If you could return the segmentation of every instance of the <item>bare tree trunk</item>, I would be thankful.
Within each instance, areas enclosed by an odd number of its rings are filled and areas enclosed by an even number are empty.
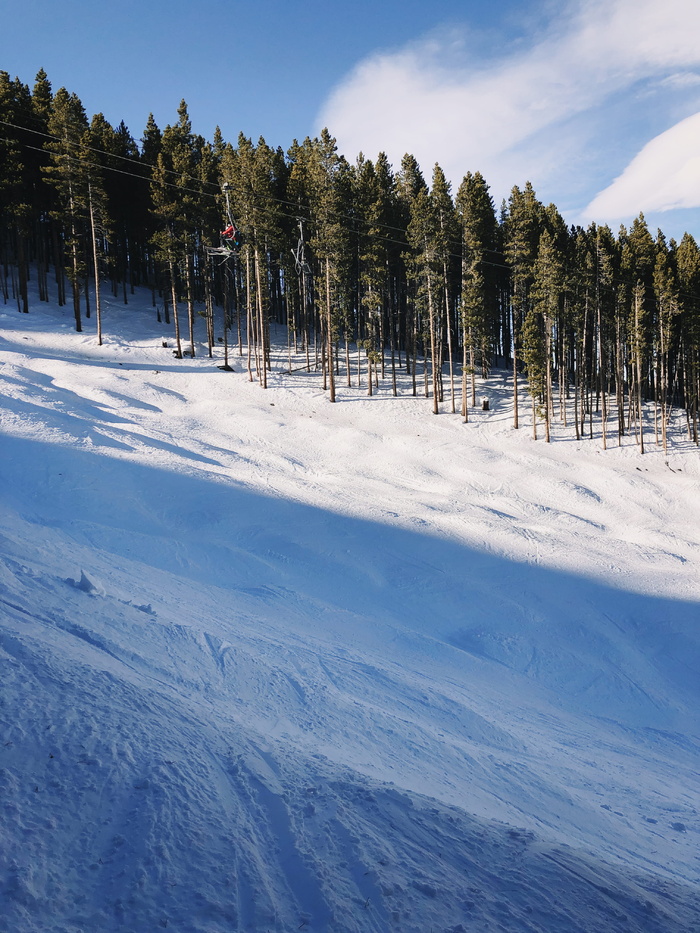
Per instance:
[[[76,332],[82,332],[81,314],[80,307],[80,288],[78,272],[79,268],[77,245],[74,240],[72,246],[72,274],[71,279],[75,324]],[[73,227],[73,237],[75,237],[75,230]]]
[[[258,322],[258,334],[260,346],[260,364],[261,382],[262,388],[267,388],[267,371],[268,367],[267,336],[267,330],[264,313],[259,256],[257,245],[254,250],[254,262],[256,285],[256,291]]]
[[[179,322],[176,276],[175,263],[171,257],[169,260],[169,267],[171,290],[171,296],[173,311],[173,317],[175,330],[176,346],[177,348],[175,353],[176,359],[182,359],[182,352]]]
[[[252,360],[254,333],[252,306],[251,273],[250,254],[250,249],[248,245],[246,248],[246,332],[247,354],[247,368],[250,382],[253,382]]]
[[[598,383],[601,401],[601,414],[602,438],[603,450],[607,449],[607,394],[606,377],[605,358],[603,342],[602,319],[602,314],[600,300],[598,302]]]
[[[97,234],[91,188],[88,187],[89,212],[91,229],[92,248],[94,268],[96,317],[97,335],[98,345],[102,346],[102,323],[99,266],[97,239]]]
[[[580,386],[578,368],[578,366],[574,378],[574,420],[576,441],[580,440],[579,419],[579,396]]]
[[[77,240],[77,233],[75,225],[74,216],[75,207],[73,198],[72,185],[69,185],[69,208],[71,219],[71,238],[72,272],[71,281],[73,297],[74,314],[76,327],[76,332],[81,332],[82,328],[80,306],[79,283],[79,266]]]
[[[205,306],[208,349],[208,354],[209,358],[213,358],[214,333],[213,300],[209,272],[205,267],[204,274]]]
[[[223,312],[223,332],[224,354],[224,371],[230,371],[231,369],[228,358],[229,354],[228,343],[228,337],[230,314],[230,277],[227,269],[224,274],[224,290],[223,299],[224,303]]]
[[[189,334],[190,344],[190,353],[192,358],[195,358],[194,328],[194,304],[192,286],[191,257],[188,255],[185,256],[185,274],[187,301]]]
[[[659,392],[661,412],[661,425],[662,443],[664,454],[667,454],[667,425],[668,409],[667,405],[668,395],[668,355],[666,331],[664,324],[664,315],[663,308],[660,308],[659,323],[660,356],[659,363],[660,372],[659,385]]]
[[[466,330],[463,326],[463,337],[462,382],[462,403],[461,412],[464,423],[468,423],[467,381],[467,339]]]
[[[644,422],[643,411],[642,388],[642,370],[641,351],[639,331],[639,296],[635,291],[635,306],[634,310],[635,316],[635,353],[636,373],[638,400],[639,426],[639,431],[640,453],[644,455]]]
[[[513,346],[513,396],[514,416],[513,427],[517,430],[519,427],[518,393],[518,381],[517,360],[517,356],[515,344]]]
[[[429,311],[429,332],[431,352],[431,369],[432,381],[433,403],[433,414],[439,414],[438,395],[438,378],[436,362],[436,347],[435,332],[434,309],[430,273],[428,273],[427,278],[428,301]]]
[[[329,399],[332,403],[336,402],[334,369],[333,362],[333,341],[332,326],[331,303],[330,272],[330,262],[326,258],[326,305],[327,327],[328,368],[329,376]]]
[[[618,313],[616,323],[616,350],[615,354],[616,366],[616,397],[618,421],[618,447],[622,442],[622,437],[625,433],[624,398],[624,363],[620,314]]]
[[[24,237],[21,230],[17,231],[17,257],[19,294],[21,299],[21,309],[22,313],[28,313],[29,308],[27,283],[28,275],[28,271],[26,258]]]
[[[393,397],[397,396],[396,354],[396,319],[393,305],[390,298],[389,309],[390,317],[389,321],[390,325],[390,345],[391,359],[392,381],[392,387]]]
[[[545,342],[546,361],[545,376],[545,432],[546,442],[550,443],[551,439],[550,432],[550,426],[552,407],[552,380],[551,357],[551,323],[548,315],[545,315],[545,325],[546,329]]]
[[[450,392],[451,412],[455,414],[455,395],[454,372],[454,367],[452,351],[451,323],[449,309],[449,294],[447,286],[447,278],[448,276],[446,263],[443,263],[443,273],[445,280],[445,306],[449,368]]]

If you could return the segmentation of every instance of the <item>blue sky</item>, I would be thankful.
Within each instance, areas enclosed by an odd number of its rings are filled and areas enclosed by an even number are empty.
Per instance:
[[[457,187],[465,171],[482,171],[498,204],[514,185],[530,180],[543,202],[555,202],[569,222],[629,222],[642,209],[651,226],[678,238],[686,229],[700,240],[700,1],[690,0],[492,0],[360,0],[350,3],[225,0],[209,3],[119,0],[106,4],[77,0],[26,0],[4,15],[1,68],[32,86],[37,69],[44,66],[55,90],[62,85],[79,95],[89,115],[100,110],[114,125],[123,119],[138,139],[151,111],[160,127],[174,121],[179,100],[186,99],[195,131],[210,139],[217,123],[232,142],[240,132],[285,147],[327,125],[350,161],[361,151],[371,158],[383,149],[397,168],[404,151],[414,152],[428,179],[437,160]]]

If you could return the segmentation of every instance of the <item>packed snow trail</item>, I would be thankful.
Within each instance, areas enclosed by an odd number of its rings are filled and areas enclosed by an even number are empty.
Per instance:
[[[423,400],[340,390],[341,403],[327,406],[314,375],[273,376],[268,393],[206,358],[173,362],[150,310],[113,306],[121,334],[100,348],[92,335],[59,331],[60,309],[0,318],[0,565],[1,789],[0,929],[15,933],[91,930],[414,931],[692,931],[700,925],[699,784],[700,473],[697,450],[677,443],[667,466],[660,454],[639,458],[630,446],[607,452],[563,439],[547,448],[508,428],[506,386],[491,380],[492,412],[463,425],[452,415],[434,419]]]

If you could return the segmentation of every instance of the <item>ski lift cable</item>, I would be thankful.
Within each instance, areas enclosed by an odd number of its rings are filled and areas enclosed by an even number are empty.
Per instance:
[[[154,183],[151,179],[135,173],[91,162],[82,163],[105,171],[136,178],[150,184]],[[172,183],[163,181],[157,183],[181,192],[191,193],[199,196],[216,200],[220,195],[183,187]],[[383,243],[399,246],[405,249],[410,246],[404,241],[376,234],[366,233],[366,237],[372,240],[379,240]],[[482,258],[481,265],[512,272],[512,267],[505,263],[499,263],[488,260]],[[616,276],[612,280],[611,285],[635,285],[634,280]],[[696,300],[700,299],[700,293],[676,292],[679,297]],[[46,154],[46,150],[40,147],[35,147],[25,143],[20,143],[24,148]],[[298,209],[299,205],[279,198],[269,197],[273,201],[294,206]],[[457,260],[462,259],[461,252],[448,252],[446,257]],[[298,219],[298,215],[280,211],[282,217]],[[0,139],[11,142],[18,142],[10,137],[0,137]],[[342,219],[345,215],[334,215]],[[401,230],[401,228],[387,227],[391,229]],[[484,252],[496,252],[491,249]],[[356,223],[358,218],[352,218]]]
[[[137,161],[134,157],[126,156],[95,147],[86,145],[84,149],[112,159],[116,159],[127,162],[132,165],[136,164],[146,169],[153,169],[157,167],[151,163]],[[65,142],[60,136],[28,128],[0,119],[0,124],[11,128],[16,129],[52,140]],[[219,188],[218,183],[199,178],[191,175],[183,174],[174,169],[163,167],[167,173],[186,178],[208,186]],[[140,175],[125,172],[150,183],[152,179],[146,175]],[[40,152],[48,152],[44,148],[32,147],[25,143],[19,144]],[[104,170],[119,172],[120,170],[112,167],[99,165]],[[6,141],[19,142],[18,140],[8,137],[3,137]]]
[[[110,172],[135,178],[150,184],[159,184],[178,191],[197,195],[205,198],[218,199],[220,195],[164,181],[157,182],[146,176],[94,162],[82,162],[87,166],[97,168],[103,172]],[[406,241],[370,233],[364,233],[367,238],[406,248],[410,248]],[[4,136],[0,139],[18,144],[29,150],[49,154],[45,148],[32,146],[11,137]],[[58,137],[0,120],[1,124],[53,139],[61,139]],[[92,151],[111,158],[118,158],[133,164],[134,160],[127,157],[120,156],[92,147],[86,147]],[[404,229],[391,225],[366,221],[362,221],[364,225],[379,227],[404,233]],[[268,195],[266,200],[294,207],[298,213],[299,204],[283,199]],[[499,263],[483,259],[480,264],[494,268],[512,270],[508,263]],[[177,175],[182,178],[188,178],[199,183],[211,186],[216,183],[198,179],[194,176],[182,175],[170,169],[165,169],[168,173]],[[332,212],[332,216],[357,223],[359,218],[344,214]],[[612,283],[633,285],[632,280],[615,276]],[[698,299],[700,295],[686,292],[678,292],[679,297]],[[452,259],[461,259],[461,252],[450,252],[445,255]],[[288,218],[297,218],[299,214],[280,211],[281,216]],[[137,163],[146,168],[155,168],[149,163]],[[497,250],[485,249],[485,253],[500,254]]]
[[[50,139],[60,141],[61,137],[14,124],[0,119],[1,124]],[[180,173],[173,169],[164,168],[167,173],[176,175],[181,178],[187,178],[198,183],[218,188],[217,182],[212,182],[189,175]],[[123,160],[133,164],[135,160],[129,157],[111,153],[95,147],[87,146],[88,150],[107,157]],[[398,232],[404,232],[403,228],[381,222],[373,221],[374,225],[381,228]],[[269,199],[277,203],[293,207],[298,209],[299,205],[288,200],[269,195]],[[357,219],[337,212],[331,212],[332,216],[340,219],[353,220]],[[152,169],[157,168],[153,164],[141,162],[137,163],[145,168]],[[111,167],[99,165],[103,170],[112,171],[120,171]],[[142,178],[149,183],[153,180],[147,177],[134,174],[135,178]],[[193,190],[179,186],[180,190],[191,192]],[[45,153],[46,150],[39,148],[26,146]],[[494,250],[486,250],[490,252],[499,252]],[[197,195],[205,193],[197,191]]]
[[[155,182],[147,176],[131,173],[98,163],[82,163],[96,167],[103,171],[111,171],[140,179],[150,183],[162,184],[184,192],[217,198],[217,194],[206,192],[164,182]],[[1,124],[50,139],[60,141],[62,137],[17,125],[0,119]],[[178,172],[163,166],[165,172],[183,178],[187,178],[200,184],[213,187],[217,183]],[[115,154],[95,147],[85,146],[86,149],[109,158],[119,159],[134,164],[135,159]],[[393,230],[400,233],[406,233],[403,228],[377,221],[362,221],[368,226],[372,225],[387,230]],[[269,200],[298,209],[299,205],[285,199],[268,195]],[[357,223],[358,218],[337,212],[330,212],[331,216],[343,220],[350,220]],[[33,151],[46,152],[43,148],[30,146],[20,142],[20,144]],[[148,169],[156,169],[152,163],[136,163]],[[408,245],[403,242],[384,238],[386,242],[390,242],[403,246]],[[496,263],[485,263],[495,267],[510,268],[505,265]],[[499,254],[498,250],[485,249],[484,252]],[[8,141],[19,142],[8,137],[3,137]],[[226,182],[223,188],[230,187],[230,183]],[[364,234],[368,236],[377,236],[372,234]],[[455,254],[451,258],[459,258]]]
[[[60,141],[61,137],[0,119],[0,124],[15,129],[41,136],[50,139]],[[153,183],[153,179],[135,173],[131,173],[108,166],[104,166],[97,163],[92,163],[93,166],[105,171],[111,171],[141,179],[149,183]],[[85,146],[88,150],[113,159],[119,159],[134,164],[135,159],[90,146]],[[164,168],[167,173],[176,175],[181,178],[187,178],[200,184],[212,187],[218,187],[217,183],[189,175],[184,175],[173,169]],[[380,222],[372,221],[374,226],[389,230],[405,233],[403,228]],[[179,190],[204,196],[218,196],[177,185],[171,185]],[[285,199],[268,196],[274,202],[298,208],[298,205]],[[482,259],[483,264],[499,268],[511,268],[507,264],[490,262]],[[331,212],[336,218],[350,220],[358,220],[347,215]],[[25,143],[19,143],[34,151],[47,152],[42,147],[32,147]],[[145,168],[152,169],[156,167],[150,163],[137,163]],[[501,251],[486,248],[484,252],[498,255]],[[14,142],[20,142],[9,137],[1,137],[7,141]],[[400,241],[393,241],[386,238],[386,242],[398,243]],[[451,254],[451,258],[460,258],[455,255]],[[627,280],[618,279],[619,283]],[[688,297],[697,297],[690,294]],[[166,181],[160,183],[167,185]],[[230,183],[226,182],[224,187]]]

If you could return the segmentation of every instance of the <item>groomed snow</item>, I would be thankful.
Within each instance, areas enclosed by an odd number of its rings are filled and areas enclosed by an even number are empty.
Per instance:
[[[105,302],[103,347],[97,345],[93,318],[76,335],[70,309],[34,303],[28,316],[0,305],[0,930],[6,933],[304,931],[308,933],[491,933],[690,933],[700,928],[700,456],[678,419],[667,456],[652,443],[642,457],[631,439],[575,441],[572,428],[556,427],[553,444],[532,440],[525,396],[520,430],[513,431],[509,381],[498,372],[478,388],[492,410],[472,410],[467,425],[444,404],[437,418],[424,398],[392,397],[388,379],[373,398],[338,379],[338,404],[328,403],[317,374],[287,373],[286,336],[279,332],[267,391],[250,382],[238,355],[231,374],[199,344],[196,359],[174,360],[172,335],[143,294]]]

